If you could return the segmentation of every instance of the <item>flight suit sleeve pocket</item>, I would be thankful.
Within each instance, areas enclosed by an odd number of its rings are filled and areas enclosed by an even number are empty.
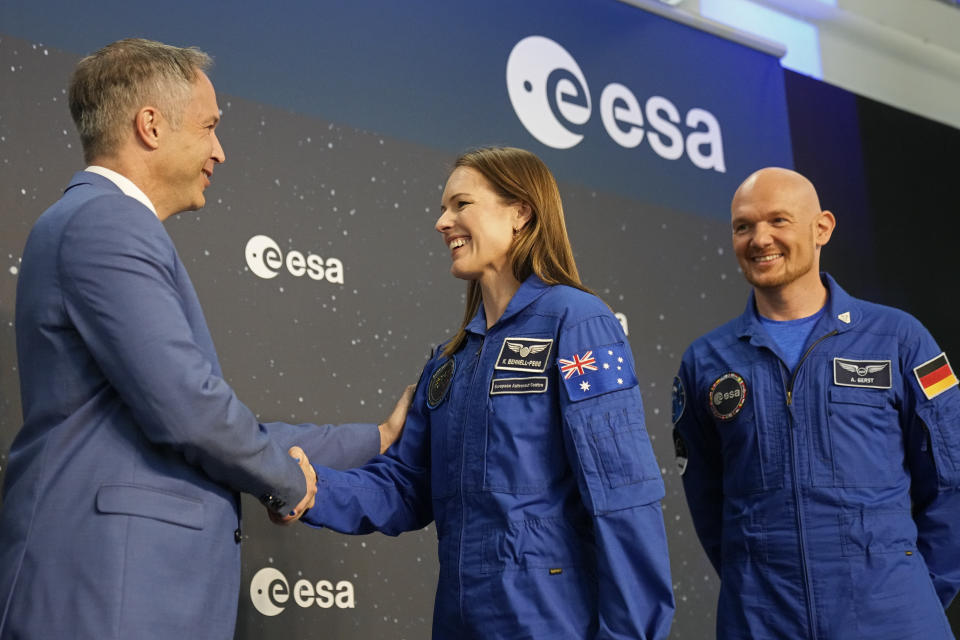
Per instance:
[[[202,501],[192,498],[144,486],[112,484],[101,486],[97,493],[96,504],[98,513],[135,516],[149,518],[193,529],[200,530],[204,528],[204,510]]]
[[[950,391],[950,397],[945,397],[936,410],[936,424],[927,424],[931,431],[931,437],[934,443],[938,469],[941,483],[944,487],[960,488],[960,395],[955,389]]]
[[[594,515],[648,504],[662,498],[664,494],[663,483],[643,421],[642,410],[638,407],[627,407],[595,402],[591,398],[575,411],[568,411],[565,420],[568,427],[567,437],[571,442],[575,460],[573,465],[585,504]]]
[[[960,394],[954,389],[949,391],[942,397],[932,402],[928,401],[922,403],[916,410],[916,415],[927,429],[939,484],[941,489],[960,488],[960,426]]]
[[[613,488],[659,478],[659,472],[652,454],[647,433],[639,416],[631,418],[627,410],[602,415],[600,420],[593,420],[591,426],[596,430],[592,433],[593,447],[600,462],[608,487]]]

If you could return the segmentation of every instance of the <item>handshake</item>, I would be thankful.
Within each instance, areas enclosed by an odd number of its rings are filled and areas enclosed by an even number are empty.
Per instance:
[[[286,514],[279,514],[268,507],[267,512],[271,521],[280,525],[287,525],[299,519],[308,510],[313,507],[317,491],[317,475],[306,454],[299,446],[293,446],[288,451],[289,455],[297,461],[304,475],[306,484],[306,493],[293,510]],[[379,425],[380,437],[380,453],[383,454],[400,436],[415,389],[414,385],[407,386],[387,420]]]

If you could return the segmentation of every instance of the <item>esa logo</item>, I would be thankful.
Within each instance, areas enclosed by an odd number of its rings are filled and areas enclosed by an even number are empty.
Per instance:
[[[520,121],[535,138],[545,145],[559,149],[568,149],[578,144],[585,137],[579,131],[591,116],[593,103],[585,76],[574,58],[556,42],[541,36],[529,36],[515,45],[507,60],[506,79],[510,101]],[[690,161],[700,169],[725,172],[720,124],[713,114],[703,108],[690,108],[682,122],[687,130],[686,136],[681,129],[681,117],[677,107],[666,97],[655,95],[648,98],[642,109],[636,94],[621,83],[609,83],[600,94],[599,109],[602,123],[611,139],[624,148],[636,148],[646,139],[652,150],[663,159],[677,160],[686,152]]]
[[[305,256],[299,251],[291,250],[284,256],[278,244],[267,235],[256,235],[248,240],[245,249],[246,264],[256,276],[266,279],[274,278],[284,267],[287,272],[296,277],[306,275],[315,281],[325,280],[329,282],[343,284],[343,264],[338,258],[329,258],[325,261],[318,255],[310,253]]]
[[[260,570],[252,577],[250,588],[250,595],[252,603],[259,612],[266,616],[276,616],[283,612],[292,599],[300,608],[308,608],[313,605],[326,609],[334,607],[342,609],[355,607],[354,587],[351,582],[343,580],[334,584],[326,579],[313,583],[305,579],[301,579],[294,583],[292,591],[285,576],[275,568],[268,567]]]

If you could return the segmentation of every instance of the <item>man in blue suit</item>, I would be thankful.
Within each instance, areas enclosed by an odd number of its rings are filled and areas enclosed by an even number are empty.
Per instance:
[[[70,85],[70,105],[90,167],[74,176],[63,197],[38,219],[24,249],[17,293],[16,328],[24,423],[11,447],[0,514],[0,639],[110,639],[233,638],[240,580],[239,491],[259,497],[275,521],[291,522],[312,504],[316,480],[309,462],[342,468],[362,463],[391,444],[399,432],[411,394],[406,393],[386,423],[339,426],[261,424],[224,381],[199,301],[162,221],[177,212],[200,209],[215,166],[226,159],[216,134],[219,112],[213,86],[204,72],[211,62],[205,53],[144,40],[124,40],[112,44],[79,62]],[[314,453],[310,462],[296,444]]]

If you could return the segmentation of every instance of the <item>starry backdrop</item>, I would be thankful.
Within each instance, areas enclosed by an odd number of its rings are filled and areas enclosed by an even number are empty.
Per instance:
[[[441,190],[457,148],[502,142],[531,148],[556,167],[571,239],[583,281],[624,318],[637,365],[649,432],[667,486],[663,507],[669,540],[677,611],[671,638],[712,638],[718,580],[696,540],[673,459],[670,387],[682,353],[694,338],[742,311],[748,293],[731,252],[725,195],[688,208],[668,205],[670,180],[703,173],[704,191],[731,193],[749,160],[721,177],[655,159],[672,173],[662,186],[642,170],[650,152],[628,168],[653,196],[644,201],[591,176],[606,173],[602,164],[587,159],[579,170],[571,160],[516,134],[516,122],[497,135],[486,132],[443,148],[407,131],[391,135],[347,124],[341,113],[330,119],[235,92],[235,70],[219,61],[212,74],[223,116],[218,132],[228,160],[215,171],[204,210],[177,215],[166,224],[201,299],[226,377],[239,396],[263,421],[330,423],[383,420],[405,384],[415,383],[432,347],[453,333],[462,315],[465,284],[449,275],[449,253],[434,228]],[[380,534],[352,537],[300,525],[281,529],[269,524],[259,503],[244,495],[243,577],[237,637],[426,638],[430,633],[437,564],[434,526],[392,538]],[[66,82],[79,53],[0,33],[0,447],[0,479],[20,420],[13,309],[20,255],[32,222],[59,196],[73,172],[83,168],[82,155],[66,104]],[[260,278],[249,268],[244,251],[254,236],[269,236],[285,257],[293,250],[335,270],[331,278],[315,279],[280,267],[273,278]],[[264,568],[281,572],[292,591],[282,610],[272,617],[259,612],[250,591],[266,588]],[[789,161],[789,145],[777,138],[775,157]],[[296,600],[292,592],[300,579],[313,586]],[[683,203],[704,196],[691,185]],[[785,124],[785,115],[773,115],[775,127]]]

